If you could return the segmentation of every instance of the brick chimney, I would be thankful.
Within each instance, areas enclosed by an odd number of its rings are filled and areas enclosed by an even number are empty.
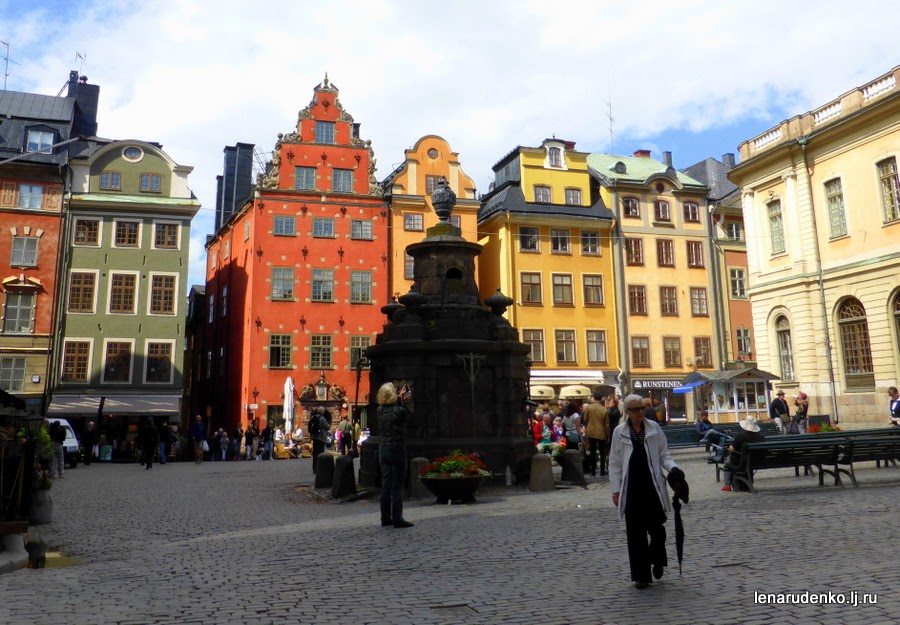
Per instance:
[[[639,149],[634,151],[633,156],[639,158],[651,158],[651,150],[645,149]]]
[[[672,152],[670,151],[664,151],[663,154],[663,160],[664,164],[668,167],[672,167]]]
[[[98,85],[87,84],[87,76],[79,76],[78,72],[73,70],[69,76],[67,97],[75,99],[75,111],[71,136],[96,136],[98,128],[97,117],[100,89]]]
[[[722,161],[728,169],[734,168],[736,164],[735,161],[735,157],[734,153],[727,153],[722,156]]]

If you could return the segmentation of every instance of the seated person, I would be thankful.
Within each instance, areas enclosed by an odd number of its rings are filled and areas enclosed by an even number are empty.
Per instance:
[[[533,428],[533,437],[538,453],[544,453],[545,450],[549,450],[553,458],[557,457],[562,453],[562,449],[558,442],[558,436],[556,431],[551,422],[551,414],[548,412],[543,415],[542,423],[536,423]]]
[[[725,465],[737,466],[740,462],[740,455],[743,451],[746,444],[765,440],[765,436],[760,432],[760,428],[755,417],[748,417],[739,422],[742,430],[734,439],[728,447],[730,453],[729,462]],[[726,469],[724,471],[724,485],[721,490],[724,491],[732,491],[732,472]]]
[[[299,424],[290,437],[296,443],[302,441],[303,437],[303,432],[302,428]]]
[[[709,420],[708,410],[702,410],[698,420],[695,425],[695,429],[701,437],[699,442],[708,446],[711,444],[717,444],[722,437],[722,433],[715,429]]]

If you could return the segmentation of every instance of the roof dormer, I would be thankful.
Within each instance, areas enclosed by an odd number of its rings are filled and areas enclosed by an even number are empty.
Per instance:
[[[574,149],[575,143],[558,139],[555,136],[543,141],[541,147],[545,150],[544,168],[549,169],[564,170],[568,170],[566,155],[566,151]]]

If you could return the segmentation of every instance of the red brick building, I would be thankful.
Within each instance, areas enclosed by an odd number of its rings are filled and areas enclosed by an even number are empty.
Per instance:
[[[341,106],[338,89],[326,79],[314,89],[313,101],[299,113],[296,130],[277,139],[271,161],[253,189],[240,178],[250,174],[240,154],[253,147],[243,143],[226,150],[226,170],[219,182],[218,230],[207,242],[208,253],[203,364],[199,389],[210,427],[231,429],[250,420],[280,419],[286,403],[285,382],[290,377],[296,389],[295,420],[307,421],[302,410],[317,404],[336,409],[356,401],[357,362],[382,327],[384,318],[379,309],[388,302],[387,214],[380,187],[374,178],[375,162],[370,142],[359,138],[359,126]]]

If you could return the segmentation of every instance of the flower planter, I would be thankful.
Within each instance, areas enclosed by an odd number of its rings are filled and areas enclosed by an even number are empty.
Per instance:
[[[436,499],[435,503],[444,504],[453,502],[468,503],[475,503],[474,493],[476,492],[484,478],[480,476],[473,477],[430,478],[420,477],[421,481],[431,493],[435,495]]]
[[[29,514],[29,519],[32,525],[38,525],[52,523],[53,503],[49,490],[45,490],[35,489],[32,494],[32,503]]]

